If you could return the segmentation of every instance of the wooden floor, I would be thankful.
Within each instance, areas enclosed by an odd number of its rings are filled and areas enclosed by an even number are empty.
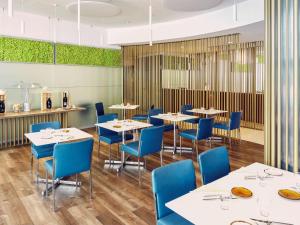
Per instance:
[[[155,217],[152,192],[151,187],[151,171],[160,165],[159,160],[159,155],[155,155],[147,158],[147,170],[143,175],[143,181],[142,186],[138,185],[137,175],[136,171],[132,170],[125,171],[118,175],[115,170],[104,168],[103,160],[107,158],[107,146],[101,145],[102,152],[99,159],[97,153],[97,142],[95,142],[93,160],[93,200],[89,200],[88,187],[88,175],[84,174],[79,177],[83,183],[82,187],[77,189],[72,187],[60,187],[57,189],[58,197],[58,210],[54,213],[51,208],[51,194],[48,199],[44,199],[40,194],[44,186],[37,187],[30,172],[30,146],[19,147],[0,151],[0,224],[27,224],[70,224],[74,225],[95,224],[111,225],[128,224],[132,225],[155,224]],[[242,144],[233,144],[229,150],[232,169],[236,169],[254,162],[263,162],[263,146],[248,142],[242,141]],[[195,155],[187,154],[173,156],[171,153],[164,153],[164,164],[188,158],[193,158],[195,162]],[[202,151],[209,149],[209,145],[205,143],[201,143],[198,148]],[[197,185],[201,185],[199,175],[198,167],[194,162],[197,178]],[[165,136],[165,143],[171,143],[172,139],[172,134]],[[115,155],[117,151],[117,144],[114,148]],[[219,146],[223,143],[219,143],[212,146]],[[44,165],[40,162],[41,170]],[[183,145],[190,145],[187,141]],[[90,130],[89,131],[95,135],[94,131]],[[40,174],[45,174],[42,170]]]

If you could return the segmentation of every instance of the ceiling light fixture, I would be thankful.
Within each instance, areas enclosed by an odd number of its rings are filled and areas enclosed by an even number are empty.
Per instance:
[[[80,10],[81,12],[80,4],[80,0],[78,0],[77,7],[77,11],[78,15],[76,16],[78,16],[77,21],[78,37],[78,44],[81,45],[81,38],[80,23],[81,23],[80,18]]]
[[[152,0],[149,0],[149,45],[152,46]]]
[[[20,32],[22,35],[25,34],[25,23],[23,19],[21,19],[20,24]],[[21,10],[23,14],[24,10],[24,5],[23,7],[24,3],[24,0],[21,0]]]
[[[234,0],[233,7],[233,18],[234,22],[237,22],[238,18],[237,17],[237,0]]]
[[[53,4],[54,9],[54,13],[53,28],[53,42],[56,43],[57,39],[56,25],[57,17],[57,4]]]
[[[13,16],[13,1],[12,0],[8,0],[8,16],[11,17]]]

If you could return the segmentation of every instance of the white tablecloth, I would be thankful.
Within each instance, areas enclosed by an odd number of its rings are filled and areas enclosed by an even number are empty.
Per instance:
[[[227,176],[209,184],[201,187],[193,191],[166,204],[166,206],[173,210],[175,212],[196,225],[229,225],[232,221],[239,220],[245,220],[251,222],[251,224],[256,225],[257,224],[248,218],[267,219],[261,215],[261,210],[267,207],[259,207],[266,203],[270,205],[267,210],[269,211],[269,220],[291,223],[295,225],[300,225],[300,200],[288,200],[283,198],[278,195],[278,190],[293,187],[297,182],[300,183],[300,176],[283,170],[283,176],[279,177],[268,178],[263,181],[263,186],[259,179],[251,180],[246,180],[245,175],[257,175],[257,172],[262,173],[268,166],[258,163],[253,163],[255,164],[240,169],[231,173]],[[220,200],[202,200],[204,195],[224,193],[229,194],[232,187],[236,186],[242,186],[248,188],[253,192],[253,197],[246,199],[233,199],[222,203]],[[220,207],[224,207],[224,203],[229,210],[225,210]]]
[[[76,128],[63,128],[65,129],[60,129],[56,130],[50,129],[43,130],[40,132],[30,133],[26,133],[25,135],[34,145],[38,146],[57,143],[64,142],[74,141],[88,138],[92,138],[93,136],[88,133]]]

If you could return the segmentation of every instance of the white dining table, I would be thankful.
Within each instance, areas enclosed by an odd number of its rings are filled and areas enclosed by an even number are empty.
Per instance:
[[[199,108],[195,108],[191,110],[187,110],[187,112],[191,112],[197,114],[203,114],[207,117],[214,116],[218,114],[221,114],[229,112],[225,110],[211,109],[213,108],[209,109]]]
[[[300,225],[300,200],[288,200],[278,195],[278,190],[283,189],[295,189],[300,182],[300,175],[278,169],[259,163],[255,163],[232,172],[228,175],[209,184],[202,186],[191,192],[167,203],[166,206],[176,213],[192,223],[198,225],[229,225],[234,221],[242,220],[254,225],[267,223],[257,223],[249,218],[288,223],[295,225]],[[216,200],[203,200],[204,196],[213,194],[230,195],[231,189],[236,186],[245,187],[253,192],[253,196],[249,198],[243,198],[231,199],[222,201],[218,199]],[[265,170],[282,172],[282,176],[270,176],[263,181],[257,178],[251,179],[244,179],[248,176],[257,176],[266,175]],[[272,225],[281,224],[279,223],[272,223]]]
[[[39,132],[30,133],[26,133],[25,135],[34,145],[39,146],[58,143],[74,141],[84,139],[90,138],[94,137],[92,135],[77,128],[64,128],[60,129],[46,129],[42,130]]]
[[[110,121],[103,123],[99,123],[95,124],[95,126],[107,129],[118,133],[122,133],[122,144],[125,144],[126,140],[125,139],[125,133],[129,131],[134,131],[139,130],[145,128],[151,127],[153,125],[143,122],[141,122],[128,119],[130,120],[116,120]],[[125,159],[125,155],[123,151],[122,153],[122,159],[120,160],[105,160],[105,164],[113,165],[117,165],[118,166],[117,170],[118,172],[122,170],[125,166],[138,166],[137,162],[133,161],[129,161],[129,157]],[[143,165],[143,163],[140,164]]]
[[[166,114],[160,114],[153,116],[150,117],[154,118],[159,119],[171,122],[173,125],[173,146],[164,146],[164,150],[165,148],[167,152],[169,150],[175,154],[176,154],[177,149],[180,149],[177,146],[176,124],[179,122],[181,122],[192,119],[197,119],[198,117],[196,116],[179,113],[168,113]],[[192,148],[185,147],[181,147],[181,151],[183,152],[187,152],[191,153],[192,152]]]
[[[125,118],[125,114],[126,110],[134,110],[138,108],[139,106],[139,105],[123,104],[116,104],[118,105],[113,105],[108,108],[111,109],[118,110],[122,110],[122,112],[123,120],[127,119]]]
[[[90,138],[94,138],[93,137],[92,135],[77,128],[63,128],[61,129],[44,129],[39,132],[29,133],[24,134],[26,138],[27,138],[36,146],[41,146],[45,145],[62,143],[82,140]],[[50,186],[48,189],[48,192],[51,192],[53,188],[57,188],[60,184],[71,186],[80,186],[82,182],[78,182],[61,179],[57,179],[56,181],[55,179],[54,187]],[[37,177],[39,183],[46,183],[46,179],[45,178]],[[45,196],[46,194],[46,189],[42,191],[42,195]],[[50,184],[53,180],[47,180]]]

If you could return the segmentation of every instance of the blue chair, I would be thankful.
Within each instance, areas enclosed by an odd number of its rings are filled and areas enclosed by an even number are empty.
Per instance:
[[[102,141],[109,145],[109,163],[111,166],[111,145],[114,144],[122,142],[122,134],[103,128],[99,127],[98,132],[98,141],[99,139],[98,146],[98,157],[100,157],[100,142]],[[110,121],[114,121],[112,120],[117,119],[117,115],[115,114],[106,114],[108,115],[103,115],[98,117],[98,122],[100,123],[104,123]],[[125,134],[125,140],[129,140],[133,139],[133,135],[131,134]]]
[[[188,111],[188,110],[192,110],[193,108],[194,107],[190,104],[185,104],[187,105],[183,105],[181,108],[181,112],[182,114],[191,115],[193,116],[194,115],[193,113]],[[184,121],[185,122],[193,124],[198,124],[200,118],[195,118],[197,119],[192,119]]]
[[[229,140],[230,146],[231,144],[231,131],[235,130],[237,129],[238,131],[239,141],[241,141],[241,136],[240,127],[242,115],[242,112],[238,111],[240,112],[231,112],[229,122],[217,122],[214,124],[214,128],[221,129],[227,131],[227,137]]]
[[[37,160],[36,175],[36,182],[38,185],[39,181],[39,159],[48,157],[52,157],[53,153],[54,144],[45,145],[41,146],[35,146],[33,143],[31,146],[31,173],[33,170],[33,157]],[[34,124],[31,125],[31,132],[39,132],[44,129],[50,129],[48,128],[55,129],[59,129],[62,127],[61,126],[60,122],[56,121],[52,122],[46,122]]]
[[[199,160],[199,165],[200,173],[202,176],[202,183],[205,185],[225,176],[229,174],[230,172],[230,166],[228,152],[225,146],[221,146],[207,151],[202,153],[198,156]]]
[[[140,158],[144,158],[145,160],[145,156],[155,153],[160,152],[160,155],[161,167],[163,162],[162,155],[162,144],[164,128],[165,127],[161,126],[159,127],[151,127],[143,129],[142,130],[141,132],[139,141],[130,142],[130,143],[121,145],[121,151],[128,154],[132,155],[138,158],[138,168],[139,180],[139,184],[141,184],[140,167]],[[145,164],[145,169],[146,167],[146,162]]]
[[[173,124],[164,124],[164,120],[155,118],[151,117],[159,114],[162,114],[163,113],[162,109],[158,108],[153,108],[155,109],[150,109],[148,115],[149,122],[148,120],[148,122],[154,126],[163,126],[164,128],[164,132],[173,131],[174,129],[174,128]],[[178,128],[176,125],[176,129]]]
[[[146,114],[135,114],[137,115],[133,115],[132,118],[133,120],[140,121],[146,121],[148,119],[148,115]],[[150,109],[154,109],[154,105],[151,105]]]
[[[46,198],[48,195],[48,174],[51,174],[52,178],[53,203],[53,208],[55,211],[55,181],[63,178],[69,176],[76,175],[76,188],[77,186],[77,175],[84,172],[89,172],[89,182],[90,198],[92,198],[92,181],[91,166],[93,146],[94,140],[92,138],[81,141],[68,143],[62,143],[54,145],[53,159],[49,160],[44,163],[46,171]]]
[[[197,129],[193,129],[185,130],[179,133],[180,139],[180,149],[182,149],[182,138],[185,138],[193,141],[193,147],[194,149],[195,147],[197,156],[198,156],[198,141],[209,139],[210,143],[210,148],[211,146],[211,137],[213,136],[212,131],[214,122],[214,118],[204,118],[199,120]]]
[[[156,169],[152,171],[152,188],[154,196],[156,209],[156,215],[157,225],[191,225],[191,223],[174,212],[165,206],[166,203],[188,193],[196,188],[196,181],[195,172],[192,160],[189,159],[187,160],[178,161]]]

